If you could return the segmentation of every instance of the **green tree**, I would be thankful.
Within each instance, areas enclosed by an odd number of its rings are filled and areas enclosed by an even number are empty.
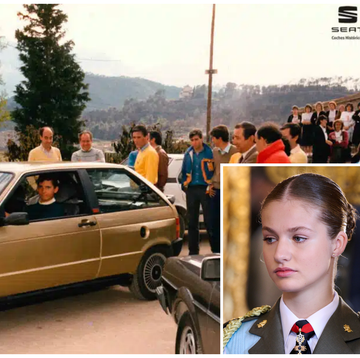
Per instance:
[[[16,88],[15,95],[15,100],[20,106],[12,112],[13,119],[16,124],[15,130],[29,136],[27,129],[31,125],[37,128],[44,126],[52,126],[59,139],[59,146],[64,159],[70,159],[71,154],[74,149],[73,144],[77,141],[77,137],[83,125],[83,121],[79,119],[89,99],[88,85],[83,82],[85,75],[80,66],[75,60],[75,55],[71,53],[74,46],[74,41],[64,41],[65,32],[61,29],[68,17],[59,9],[57,4],[29,4],[24,6],[26,13],[18,13],[19,18],[27,22],[23,30],[17,30],[15,34],[19,56],[23,64],[20,69],[25,78]]]

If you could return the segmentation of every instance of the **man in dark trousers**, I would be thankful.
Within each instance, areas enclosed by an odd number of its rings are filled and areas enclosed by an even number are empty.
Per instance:
[[[212,179],[212,183],[209,190],[210,200],[211,223],[212,227],[211,248],[213,253],[220,253],[220,205],[221,207],[220,198],[220,163],[229,163],[231,156],[237,152],[237,148],[229,142],[230,137],[228,129],[225,125],[218,125],[212,129],[210,134],[215,148],[213,149],[214,165],[214,175]]]
[[[324,115],[320,115],[318,119],[319,125],[314,126],[314,135],[313,150],[312,163],[328,163],[328,158],[330,154],[330,148],[333,143],[328,139],[328,135],[326,130],[327,126],[328,118]]]
[[[213,165],[213,154],[211,149],[207,144],[203,143],[203,137],[200,129],[194,129],[188,134],[191,142],[191,146],[185,153],[182,168],[182,187],[186,194],[187,211],[188,221],[189,255],[199,255],[199,219],[200,203],[203,210],[204,220],[208,233],[209,237],[211,237],[210,223],[209,220],[208,198],[206,194],[207,189],[211,182],[214,170]]]

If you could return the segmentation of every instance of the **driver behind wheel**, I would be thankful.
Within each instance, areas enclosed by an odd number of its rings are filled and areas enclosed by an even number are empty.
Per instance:
[[[58,180],[55,175],[49,174],[41,174],[37,180],[37,191],[40,197],[38,203],[31,205],[27,206],[27,211],[29,215],[30,220],[44,219],[49,218],[61,217],[65,215],[63,204],[57,202],[54,196],[58,192],[59,188],[59,184]]]

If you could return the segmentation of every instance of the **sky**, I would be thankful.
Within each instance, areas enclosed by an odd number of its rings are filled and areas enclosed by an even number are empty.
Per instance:
[[[301,4],[297,5],[216,4],[214,50],[214,67],[218,72],[213,79],[213,84],[222,86],[229,82],[266,85],[298,82],[300,78],[345,76],[360,77],[360,68],[357,63],[360,56],[360,21],[353,25],[338,23],[338,4],[326,5]],[[65,25],[67,37],[75,42],[74,52],[84,71],[110,76],[119,76],[142,77],[169,85],[184,86],[188,84],[192,86],[207,83],[208,77],[204,71],[209,68],[210,36],[212,4],[161,5],[119,4],[102,5],[94,4],[65,4],[59,6],[68,16],[68,21]],[[22,4],[0,4],[0,36],[4,36],[10,44],[15,45],[15,30],[23,27],[24,23],[17,18],[17,12],[22,10]],[[337,26],[359,26],[358,32],[340,34],[358,36],[358,40],[333,40],[331,28]],[[17,71],[13,58],[8,59],[7,52],[14,51],[11,47],[0,53],[1,71],[5,80],[11,71]]]

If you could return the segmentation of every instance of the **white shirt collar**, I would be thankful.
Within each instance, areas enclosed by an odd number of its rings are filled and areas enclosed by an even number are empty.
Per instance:
[[[56,200],[57,199],[53,198],[50,200],[45,202],[41,202],[39,199],[39,204],[42,205],[49,205],[55,202]]]
[[[219,148],[218,147],[220,154],[222,154],[229,153],[231,146],[231,145],[229,142],[228,145],[223,149],[225,150],[223,150]]]
[[[339,302],[339,297],[336,291],[335,292],[334,297],[331,303],[321,309],[305,319],[310,323],[314,330],[315,334],[316,335],[309,340],[310,349],[313,352],[318,341],[328,321],[333,314],[336,310],[338,306]],[[286,305],[283,300],[283,297],[281,297],[280,304],[280,313],[283,332],[284,346],[285,350],[285,354],[289,354],[295,345],[296,334],[290,330],[296,321],[306,318],[298,318]]]
[[[244,159],[245,157],[256,145],[255,143],[250,149],[243,153],[242,153],[241,157],[242,156]]]

